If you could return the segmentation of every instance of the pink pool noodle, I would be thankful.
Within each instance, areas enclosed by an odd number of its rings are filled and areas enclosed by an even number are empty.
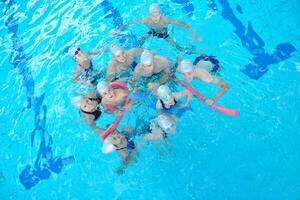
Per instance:
[[[180,83],[182,85],[193,94],[198,97],[198,98],[204,102],[206,101],[206,99],[201,93],[185,82],[176,78],[175,81]],[[233,109],[222,107],[215,104],[214,104],[210,106],[212,107],[212,108],[218,111],[229,115],[236,116],[238,115],[238,111]]]
[[[103,140],[110,134],[114,131],[120,122],[123,117],[123,113],[125,112],[125,110],[123,107],[122,112],[123,112],[122,115],[119,115],[115,120],[104,132],[100,137],[101,140]],[[113,87],[118,87],[120,88],[128,91],[128,89],[123,83],[119,82],[114,82],[110,83],[110,86]],[[125,101],[125,106],[129,104],[130,102],[129,98],[128,97]]]

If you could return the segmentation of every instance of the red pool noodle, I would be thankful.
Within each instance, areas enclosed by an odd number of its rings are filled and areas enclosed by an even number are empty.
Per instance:
[[[206,98],[198,91],[191,86],[185,82],[176,78],[175,77],[175,81],[178,82],[191,92],[201,100],[204,102],[205,102]],[[212,107],[212,108],[218,111],[229,115],[236,116],[238,115],[238,111],[233,109],[222,107],[215,104],[214,104],[210,106]]]
[[[122,111],[122,115],[119,115],[115,120],[104,132],[100,137],[101,140],[104,140],[108,135],[114,131],[119,123],[123,117],[123,114],[125,111],[124,107],[121,111]],[[120,88],[128,91],[128,89],[123,83],[119,82],[114,82],[110,83],[110,86],[113,87],[118,87]],[[127,99],[125,101],[125,106],[129,104],[130,102],[129,98],[127,96]]]

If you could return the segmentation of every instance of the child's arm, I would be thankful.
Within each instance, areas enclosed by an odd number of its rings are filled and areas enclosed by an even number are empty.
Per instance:
[[[198,40],[200,41],[202,40],[201,36],[198,36],[192,29],[188,24],[180,21],[171,19],[166,17],[163,18],[166,23],[172,24],[186,28],[191,34],[193,38]]]

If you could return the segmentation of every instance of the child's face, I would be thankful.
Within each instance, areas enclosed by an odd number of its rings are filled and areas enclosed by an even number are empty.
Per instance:
[[[153,73],[153,69],[154,69],[153,63],[146,63],[142,65],[144,70],[147,74]]]
[[[153,12],[150,14],[150,19],[151,17],[152,21],[157,22],[159,22],[161,17],[161,14],[158,12]]]
[[[170,106],[173,105],[174,105],[175,101],[174,103],[174,98],[172,94],[170,94],[166,96],[167,97],[163,99],[164,103]]]
[[[125,142],[126,138],[125,140],[125,137],[116,131],[114,131],[111,136],[111,142],[115,145],[119,145]]]
[[[96,110],[98,105],[98,102],[90,99],[91,98],[83,98],[80,103],[80,107],[83,111],[88,112],[92,112]]]
[[[185,78],[186,79],[189,81],[192,81],[193,79],[193,77],[194,75],[192,70],[191,72],[183,73],[183,75]]]
[[[124,51],[122,51],[118,52],[118,54],[116,56],[117,61],[123,63],[126,61],[126,56]]]
[[[115,97],[115,93],[114,95],[113,89],[109,88],[102,93],[103,98],[111,99]]]

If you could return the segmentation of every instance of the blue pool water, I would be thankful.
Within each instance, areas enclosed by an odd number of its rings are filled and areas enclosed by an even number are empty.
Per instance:
[[[141,149],[136,163],[128,168],[120,177],[111,171],[120,163],[116,154],[104,155],[100,151],[102,143],[94,133],[86,125],[76,109],[69,103],[72,97],[87,92],[85,87],[71,84],[70,78],[75,67],[75,63],[64,51],[66,47],[75,44],[86,50],[102,47],[111,42],[120,42],[127,47],[133,47],[136,40],[148,30],[141,25],[134,25],[126,29],[126,34],[117,37],[109,36],[110,31],[128,21],[146,15],[151,1],[111,1],[107,0],[87,1],[36,1],[2,0],[0,4],[1,13],[0,35],[0,74],[0,143],[2,150],[0,154],[0,199],[216,199],[246,199],[295,200],[300,199],[300,52],[300,2],[296,0],[285,1],[237,0],[182,0],[160,1],[163,13],[171,18],[178,19],[189,23],[194,30],[203,37],[203,42],[194,41],[183,28],[171,27],[171,35],[182,45],[194,45],[196,49],[218,57],[223,68],[220,76],[231,85],[230,90],[219,100],[218,104],[238,109],[240,114],[236,117],[227,116],[211,109],[195,98],[191,101],[193,112],[186,112],[182,117],[176,134],[170,138],[172,151],[161,156],[154,145],[148,145]],[[177,51],[165,41],[153,38],[148,40],[144,46],[170,58],[174,62],[177,55],[192,59],[196,55],[186,55]],[[120,125],[128,124],[137,125],[152,116],[152,111],[143,107],[137,113],[129,112]],[[98,70],[104,70],[110,57],[109,52],[93,57]],[[210,96],[218,89],[201,83],[193,84],[206,96]],[[102,123],[106,124],[113,119],[106,117]],[[141,116],[137,123],[136,116]]]

